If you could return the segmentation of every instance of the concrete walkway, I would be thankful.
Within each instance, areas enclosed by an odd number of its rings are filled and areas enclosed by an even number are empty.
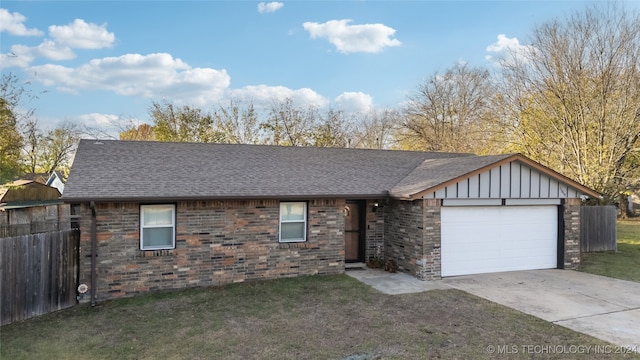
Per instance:
[[[618,350],[630,349],[640,352],[640,283],[615,279],[568,270],[538,270],[472,275],[448,278],[437,281],[421,281],[407,273],[390,273],[374,269],[348,270],[347,274],[365,283],[386,294],[400,294],[420,292],[436,289],[446,289],[455,288],[571,329],[607,341],[624,348]]]
[[[383,293],[393,295],[422,292],[437,289],[449,289],[451,288],[440,281],[422,281],[406,273],[397,272],[392,273],[379,269],[374,269],[367,268],[363,269],[350,269],[346,270],[346,274],[370,286]]]

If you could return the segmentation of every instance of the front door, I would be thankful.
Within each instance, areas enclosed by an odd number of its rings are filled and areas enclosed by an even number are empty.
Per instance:
[[[363,224],[364,206],[363,202],[359,201],[347,201],[344,209],[345,221],[345,262],[364,262],[364,241],[365,237]]]

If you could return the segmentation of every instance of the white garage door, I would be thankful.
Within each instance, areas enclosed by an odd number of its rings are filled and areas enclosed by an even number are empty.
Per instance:
[[[557,268],[557,221],[558,211],[556,206],[496,206],[494,207],[443,207],[441,214],[441,234],[442,238],[441,249],[441,276],[449,276],[495,272],[553,268]]]

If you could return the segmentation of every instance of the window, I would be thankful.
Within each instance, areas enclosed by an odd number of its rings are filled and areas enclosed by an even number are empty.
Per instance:
[[[306,241],[306,228],[307,206],[306,202],[282,202],[280,205],[280,242],[302,242]]]
[[[175,205],[142,205],[140,208],[140,246],[141,250],[148,250],[171,249],[175,248]]]

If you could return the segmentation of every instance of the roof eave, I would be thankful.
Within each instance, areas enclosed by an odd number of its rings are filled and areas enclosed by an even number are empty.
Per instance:
[[[389,193],[385,191],[377,194],[296,194],[278,195],[268,195],[218,196],[178,196],[156,197],[63,197],[60,199],[66,203],[87,203],[93,201],[97,203],[118,202],[156,203],[166,202],[189,201],[226,200],[305,200],[328,199],[384,199],[389,197]]]

